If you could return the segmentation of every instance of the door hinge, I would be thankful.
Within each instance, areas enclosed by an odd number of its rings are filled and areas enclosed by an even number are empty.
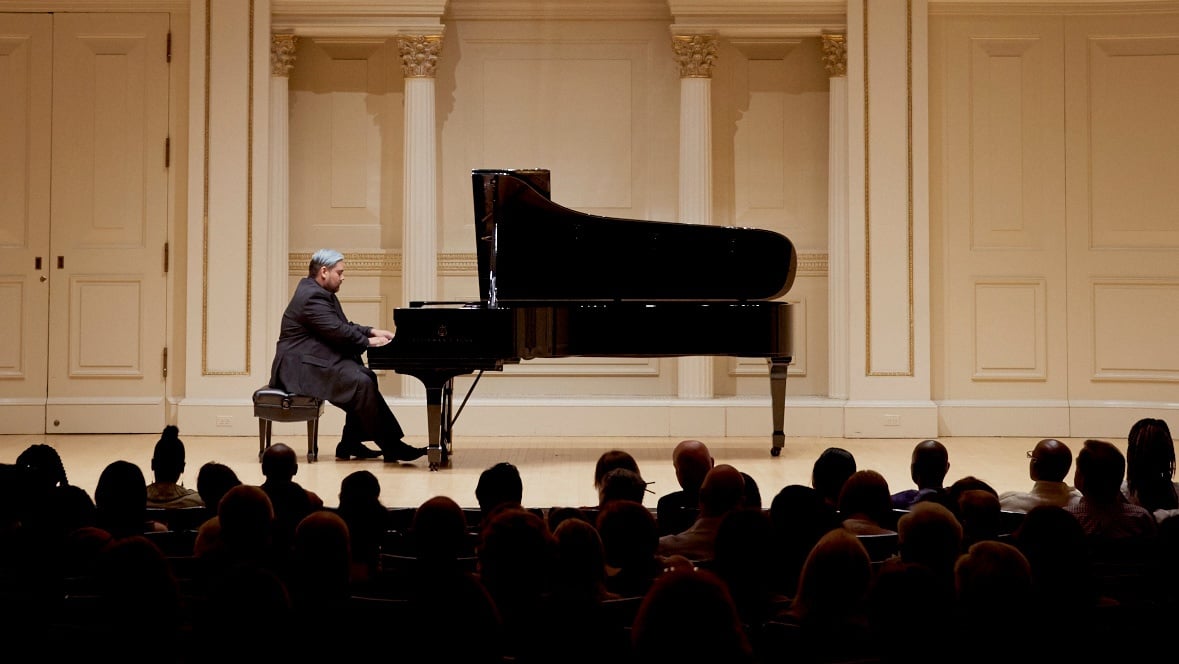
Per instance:
[[[172,59],[172,35],[170,31],[166,35],[166,62],[170,63]]]
[[[168,348],[164,346],[162,356],[162,377],[167,379],[168,369]]]
[[[169,271],[170,265],[170,247],[168,242],[165,242],[163,246],[163,270],[166,275]]]
[[[170,168],[170,136],[165,138],[165,168]]]

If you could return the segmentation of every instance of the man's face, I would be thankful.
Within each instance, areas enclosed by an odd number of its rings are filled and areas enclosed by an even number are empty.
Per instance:
[[[341,261],[330,267],[321,267],[316,279],[317,283],[330,292],[334,293],[338,292],[344,278],[344,261]]]

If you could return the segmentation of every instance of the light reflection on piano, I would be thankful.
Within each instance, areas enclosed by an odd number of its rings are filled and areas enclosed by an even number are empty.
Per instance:
[[[477,372],[474,387],[483,371],[500,371],[505,365],[540,357],[655,357],[708,356],[765,357],[769,363],[773,428],[771,454],[778,456],[784,444],[784,409],[787,366],[792,358],[792,305],[774,300],[789,291],[795,277],[797,258],[790,239],[769,230],[618,219],[577,212],[551,202],[547,169],[477,170],[472,172],[480,295],[479,302],[416,302],[394,310],[395,337],[389,345],[368,349],[369,368],[391,370],[418,378],[426,386],[430,469],[448,466],[452,448],[454,377]]]

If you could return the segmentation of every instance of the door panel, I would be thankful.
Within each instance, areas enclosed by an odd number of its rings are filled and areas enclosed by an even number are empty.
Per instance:
[[[1069,18],[1065,44],[1068,144],[1067,158],[1069,294],[1068,313],[1070,398],[1083,401],[1179,402],[1179,348],[1172,333],[1179,324],[1179,141],[1179,125],[1175,116],[1179,95],[1179,14],[1145,16]]]
[[[1005,17],[947,16],[931,21],[931,103],[941,119],[933,122],[934,144],[931,221],[934,238],[934,279],[941,291],[935,303],[934,343],[943,349],[944,369],[937,382],[939,399],[964,401],[1025,400],[1061,400],[1067,397],[1067,357],[1065,309],[1066,263],[1060,240],[1065,235],[1063,84],[1061,80],[1063,21],[1060,17]]]
[[[0,405],[3,409],[0,424],[3,433],[35,434],[44,432],[49,288],[48,284],[50,167],[51,124],[47,112],[51,102],[52,18],[49,14],[0,14],[0,107],[0,229],[0,340]]]
[[[163,353],[167,329],[164,253],[167,225],[167,173],[163,156],[168,124],[167,14],[59,14],[54,17],[52,195],[48,395],[45,427],[47,432],[156,432],[163,428],[165,417]]]

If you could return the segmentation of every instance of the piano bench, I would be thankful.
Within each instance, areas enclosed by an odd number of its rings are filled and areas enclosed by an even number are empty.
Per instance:
[[[265,450],[271,443],[271,422],[307,422],[307,462],[316,462],[318,457],[318,423],[324,407],[323,400],[314,397],[292,393],[265,385],[253,393],[254,414],[259,420],[259,460]]]

